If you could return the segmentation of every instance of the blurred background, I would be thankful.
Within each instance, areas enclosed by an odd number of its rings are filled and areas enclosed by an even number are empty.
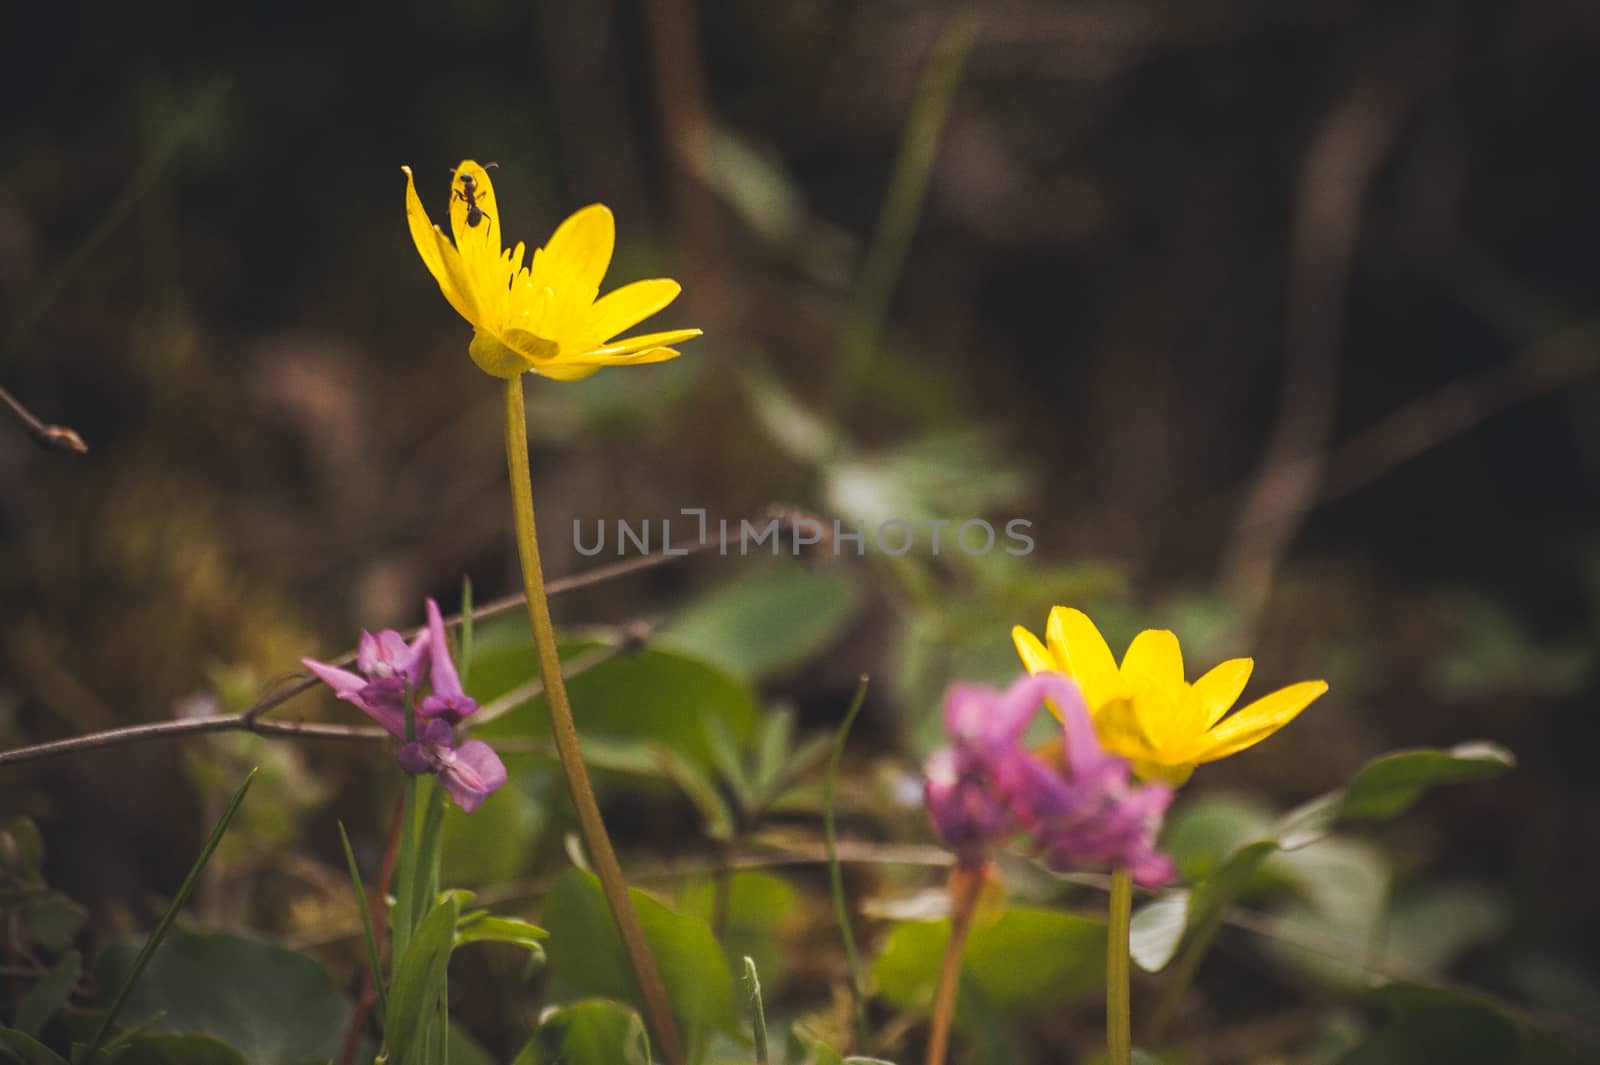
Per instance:
[[[38,449],[17,421],[0,420],[0,739],[5,747],[247,702],[306,655],[336,656],[362,627],[413,626],[429,593],[454,607],[465,574],[483,599],[516,590],[497,389],[465,356],[470,330],[439,296],[406,234],[402,163],[439,219],[459,159],[492,160],[504,233],[536,243],[574,208],[602,200],[616,212],[620,242],[606,287],[649,276],[679,277],[686,294],[649,326],[705,328],[677,362],[565,384],[528,380],[535,486],[553,576],[595,565],[572,550],[572,522],[658,521],[690,506],[736,521],[782,502],[830,516],[1031,520],[1034,555],[834,558],[826,549],[791,567],[703,555],[562,597],[556,620],[572,627],[660,625],[794,709],[803,728],[836,724],[861,672],[876,678],[854,746],[858,769],[911,768],[932,742],[938,695],[954,675],[999,681],[1016,669],[1007,633],[1064,601],[1091,611],[1119,651],[1139,627],[1176,628],[1196,674],[1227,654],[1254,654],[1257,690],[1324,675],[1333,691],[1272,742],[1198,774],[1188,794],[1243,793],[1281,810],[1334,786],[1387,748],[1490,739],[1515,751],[1520,766],[1501,781],[1445,792],[1378,834],[1399,871],[1455,886],[1473,918],[1448,971],[1536,1011],[1592,1018],[1600,1000],[1596,638],[1600,636],[1600,236],[1599,9],[1590,3],[1090,2],[918,3],[468,2],[448,5],[13,5],[0,54],[0,388],[88,442],[82,457]],[[148,927],[221,801],[194,746],[161,743],[0,769],[0,807],[38,820],[52,880],[109,931]],[[276,807],[255,827],[289,880],[339,877],[332,810],[354,818],[381,849],[380,755],[346,746],[249,742],[239,759],[277,758]],[[276,908],[212,898],[210,916],[273,932],[316,924],[283,888]],[[340,716],[317,695],[279,713]]]

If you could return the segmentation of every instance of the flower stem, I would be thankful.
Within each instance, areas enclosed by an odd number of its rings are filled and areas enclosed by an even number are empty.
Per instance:
[[[584,844],[619,933],[624,952],[639,987],[644,1018],[655,1046],[666,1065],[682,1065],[684,1057],[662,981],[628,894],[622,871],[603,821],[583,759],[580,743],[565,689],[543,577],[536,532],[526,429],[526,412],[520,376],[506,380],[505,399],[506,440],[516,534],[530,620],[559,760],[578,816]]]
[[[949,887],[952,923],[935,1000],[930,1039],[925,1065],[944,1065],[948,1050],[950,1029],[953,1022],[962,957],[984,881],[984,870],[957,864],[953,871]]]
[[[1130,965],[1130,930],[1132,895],[1132,881],[1128,870],[1118,869],[1112,875],[1108,918],[1106,1026],[1107,1031],[1108,1065],[1129,1065],[1131,1052]]]

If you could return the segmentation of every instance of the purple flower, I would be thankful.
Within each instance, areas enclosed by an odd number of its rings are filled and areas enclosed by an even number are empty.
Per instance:
[[[431,694],[425,698],[418,709],[419,715],[425,718],[439,718],[453,725],[478,711],[479,705],[465,694],[449,652],[442,616],[435,601],[430,597],[426,602],[428,621],[427,633],[435,651],[431,657]]]
[[[1058,871],[1088,865],[1126,868],[1137,883],[1156,887],[1174,878],[1172,860],[1155,849],[1154,837],[1174,793],[1164,784],[1131,784],[1129,763],[1102,749],[1078,686],[1059,674],[1039,674],[1052,680],[1050,698],[1062,715],[1065,734],[1065,774],[1057,774],[1036,760],[1029,762],[1027,821],[1049,867]]]
[[[317,677],[334,689],[340,698],[356,705],[394,736],[403,739],[405,735],[405,704],[407,689],[420,683],[430,657],[430,633],[424,629],[409,646],[399,632],[387,630],[375,635],[364,631],[359,644],[356,664],[361,675],[307,658],[301,660]]]
[[[363,633],[356,660],[359,674],[309,659],[301,660],[316,676],[335,690],[339,698],[354,703],[398,739],[405,740],[408,698],[415,709],[414,737],[398,750],[397,759],[407,774],[437,773],[441,785],[461,809],[472,813],[487,796],[507,782],[506,767],[488,744],[476,739],[457,743],[453,727],[480,707],[465,693],[451,657],[441,614],[434,599],[427,599],[428,626],[408,645],[399,632]],[[425,679],[430,692],[417,702]]]
[[[416,739],[400,748],[396,756],[403,769],[410,774],[437,773],[441,785],[463,811],[472,813],[486,797],[506,782],[507,772],[501,760],[488,744],[471,738],[456,747],[452,727],[441,719],[435,718],[422,725]]]
[[[1171,862],[1154,848],[1154,836],[1172,793],[1163,785],[1131,786],[1127,763],[1105,752],[1096,737],[1077,684],[1059,674],[1043,673],[1019,680],[1003,693],[971,685],[953,687],[946,701],[945,726],[953,745],[930,756],[926,768],[926,801],[939,832],[967,866],[981,864],[988,849],[1023,831],[1031,834],[1050,868],[1063,869],[1089,865],[1127,868],[1136,881],[1151,886],[1171,879]],[[1064,765],[1054,767],[1022,745],[1022,734],[1047,698],[1063,715],[1067,736]]]

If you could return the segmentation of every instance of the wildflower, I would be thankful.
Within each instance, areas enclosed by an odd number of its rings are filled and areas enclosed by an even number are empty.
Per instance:
[[[1056,673],[1022,678],[1003,693],[968,684],[953,688],[946,700],[945,727],[954,744],[930,757],[926,766],[926,802],[941,836],[956,851],[963,867],[981,867],[987,850],[1022,831],[1030,832],[1047,863],[1056,870],[1096,864],[1128,869],[1141,883],[1158,884],[1171,878],[1171,863],[1154,849],[1154,835],[1172,793],[1163,785],[1131,786],[1126,763],[1105,753],[1096,739],[1077,685]],[[1066,708],[1066,756],[1060,765],[1052,764],[1022,745],[1022,735],[1044,700]]]
[[[452,727],[478,710],[478,704],[464,693],[451,657],[442,617],[434,599],[427,599],[428,626],[408,645],[399,632],[363,633],[356,660],[360,675],[306,658],[301,661],[342,698],[358,706],[403,744],[396,756],[403,770],[414,775],[437,773],[442,787],[463,810],[470,813],[508,778],[504,765],[489,744],[471,738],[458,744]],[[414,707],[413,736],[407,740],[407,706]],[[425,675],[431,692],[419,704],[415,703]]]
[[[672,303],[681,287],[672,279],[639,280],[596,298],[614,249],[614,221],[609,209],[599,203],[583,208],[564,221],[525,267],[525,244],[502,250],[499,209],[487,170],[470,159],[455,168],[449,211],[454,244],[430,221],[416,191],[410,167],[401,167],[407,176],[406,216],[417,250],[448,302],[476,329],[468,352],[479,367],[496,378],[512,378],[529,371],[560,380],[581,380],[604,366],[661,362],[679,355],[672,345],[699,335],[699,329],[685,329],[613,339]]]
[[[306,658],[301,661],[320,679],[334,689],[339,698],[356,705],[397,738],[404,738],[407,689],[419,682],[428,665],[430,634],[424,629],[409,646],[399,632],[388,630],[376,635],[364,631],[359,644],[356,664],[360,675]]]
[[[422,702],[417,711],[420,716],[431,719],[437,718],[452,726],[478,711],[479,705],[464,692],[457,672],[449,654],[442,616],[435,601],[429,597],[426,604],[428,620],[427,635],[433,647],[437,649],[431,656],[430,671],[430,683],[432,691]]]
[[[450,725],[441,718],[434,718],[420,725],[415,739],[398,749],[397,758],[404,770],[414,775],[433,773],[438,775],[440,784],[464,812],[472,813],[486,797],[506,782],[507,772],[502,762],[490,746],[481,740],[469,739],[457,746]]]
[[[1045,644],[1020,625],[1011,631],[1016,648],[1029,672],[1058,671],[1076,680],[1090,709],[1099,739],[1109,751],[1129,760],[1137,776],[1177,786],[1185,782],[1197,765],[1225,758],[1257,743],[1276,732],[1328,689],[1322,680],[1300,682],[1270,693],[1226,717],[1249,680],[1254,661],[1247,658],[1226,660],[1191,683],[1186,682],[1179,643],[1169,630],[1144,630],[1132,641],[1119,668],[1100,632],[1083,612],[1057,605],[1049,616]]]

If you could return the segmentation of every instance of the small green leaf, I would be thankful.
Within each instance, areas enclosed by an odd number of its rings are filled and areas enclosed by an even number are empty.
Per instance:
[[[591,999],[547,1010],[534,1037],[517,1056],[513,1065],[647,1065],[650,1061],[647,1036],[639,1014],[620,1003],[604,999]]]
[[[464,915],[459,923],[455,941],[458,946],[475,942],[495,942],[508,943],[537,951],[542,949],[539,941],[548,938],[549,933],[536,925],[518,919],[489,915],[476,911],[482,916]]]
[[[611,917],[595,877],[583,871],[571,868],[559,876],[545,902],[541,923],[552,931],[547,944],[554,998],[605,997],[633,1003],[637,994]],[[644,934],[656,959],[672,1010],[688,1033],[707,1026],[731,1031],[735,1022],[733,982],[727,960],[705,921],[675,912],[636,888],[630,894]]]
[[[463,892],[444,892],[423,918],[394,979],[390,994],[390,1010],[385,1019],[385,1043],[396,1065],[410,1065],[420,1062],[428,1030],[446,974],[463,896]]]
[[[30,1036],[37,1037],[48,1020],[66,1002],[81,976],[82,960],[78,951],[68,951],[18,1000],[13,1023],[15,1028]]]

